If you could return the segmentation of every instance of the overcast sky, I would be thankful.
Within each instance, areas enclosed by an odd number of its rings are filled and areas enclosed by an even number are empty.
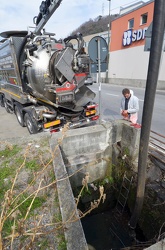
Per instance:
[[[102,15],[104,16],[109,14],[109,3],[110,3],[111,14],[119,13],[120,7],[125,7],[129,4],[132,4],[139,1],[131,0],[112,0],[109,2],[109,0],[63,0],[61,4],[45,26],[46,30],[47,31],[56,33],[56,39],[67,37],[71,32],[77,28],[82,24],[90,19],[95,19],[97,16]],[[39,11],[39,7],[42,0],[1,0],[0,7],[0,33],[4,31],[13,30],[27,30],[27,26],[34,26],[33,21],[33,17],[38,15]],[[147,0],[142,1],[147,2]]]

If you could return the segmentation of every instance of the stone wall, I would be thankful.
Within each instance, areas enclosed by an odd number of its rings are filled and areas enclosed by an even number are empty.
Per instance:
[[[115,171],[119,171],[120,165],[122,160],[122,171],[127,171],[129,175],[134,175],[134,180],[128,200],[128,205],[132,213],[135,203],[136,190],[138,171],[138,158],[139,150],[140,130],[129,125],[131,123],[121,120],[111,122],[98,125],[85,127],[78,129],[61,132],[53,134],[51,140],[51,145],[52,153],[58,146],[60,151],[61,157],[54,157],[54,166],[56,178],[59,178],[59,166],[64,168],[64,178],[68,178],[71,180],[67,184],[71,183],[72,188],[82,186],[82,180],[88,171],[89,177],[89,183],[105,178],[107,175],[111,175],[111,167],[115,165]],[[160,178],[156,178],[161,176],[162,172],[158,167],[150,163],[149,160],[147,172],[146,189],[143,209],[139,221],[139,225],[144,232],[148,239],[157,234],[161,226],[162,220],[164,223],[165,217],[163,212],[164,204],[163,195],[160,183]],[[67,203],[68,201],[67,191],[65,195],[65,187],[63,187],[63,199],[64,201],[66,196]],[[71,202],[75,202],[73,196]],[[156,169],[158,170],[153,172],[152,169]],[[61,213],[65,213],[64,208]],[[153,173],[159,173],[157,175]],[[82,230],[80,226],[80,231]],[[151,226],[153,230],[151,231]]]

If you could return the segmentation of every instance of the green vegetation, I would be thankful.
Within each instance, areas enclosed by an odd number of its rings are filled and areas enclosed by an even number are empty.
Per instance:
[[[78,28],[71,33],[71,35],[76,34],[78,32],[82,33],[83,36],[85,36],[97,33],[104,32],[108,30],[108,27],[109,21],[111,26],[111,21],[112,21],[118,17],[118,14],[115,14],[110,16],[110,21],[109,19],[109,15],[107,16],[99,16],[96,18],[92,20],[93,19],[89,19],[89,21],[87,21],[79,26]]]
[[[58,250],[66,250],[67,248],[67,247],[65,239],[64,241],[61,240],[58,246]]]
[[[40,169],[40,166],[35,159],[28,161],[25,163],[25,167],[30,170],[37,171]]]
[[[18,153],[21,149],[21,148],[16,145],[12,146],[10,145],[6,145],[6,148],[4,150],[0,151],[0,157],[12,157]]]
[[[15,169],[13,169],[9,166],[7,165],[9,164],[5,164],[9,161],[5,161],[5,163],[4,161],[0,170],[1,171],[0,178],[0,202],[2,202],[5,192],[10,188],[11,184],[11,179],[15,174]]]
[[[29,197],[31,198],[28,198],[25,202],[24,200],[28,197],[24,195],[23,194],[20,198],[19,202],[17,203],[22,205],[19,206],[19,209],[21,213],[21,215],[24,217],[25,216],[30,205],[32,204],[31,208],[31,212],[40,207],[41,207],[46,200],[46,198],[44,197],[37,197],[35,198],[33,204],[32,202],[33,198]]]
[[[56,192],[55,183],[54,184],[55,178],[52,163],[52,157],[49,148],[48,140],[43,139],[36,143],[32,142],[23,144],[13,145],[7,142],[1,142],[0,147],[0,169],[1,173],[0,178],[0,211],[1,215],[0,222],[0,249],[4,249],[12,244],[12,249],[18,249],[19,246],[25,246],[28,250],[32,247],[43,250],[52,248],[53,244],[59,242],[59,250],[66,249],[66,245],[63,233],[63,229],[61,216],[59,208],[58,196]]]

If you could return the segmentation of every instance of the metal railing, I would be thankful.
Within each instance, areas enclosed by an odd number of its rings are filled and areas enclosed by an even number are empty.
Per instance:
[[[150,133],[149,150],[149,154],[154,157],[156,158],[165,164],[165,136],[151,130]]]

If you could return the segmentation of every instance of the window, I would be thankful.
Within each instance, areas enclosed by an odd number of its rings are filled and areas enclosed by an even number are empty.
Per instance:
[[[144,13],[146,14],[141,15],[141,25],[146,24],[147,23],[148,13]]]
[[[131,18],[128,22],[128,29],[132,29],[134,26],[134,17],[132,20]]]

